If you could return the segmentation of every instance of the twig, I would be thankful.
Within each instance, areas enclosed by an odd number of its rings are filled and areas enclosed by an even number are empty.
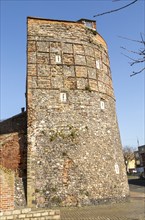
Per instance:
[[[145,40],[140,41],[138,40],[134,40],[126,37],[118,36],[119,38],[131,41],[141,43],[145,42],[143,41]],[[142,36],[142,35],[141,34],[141,36]],[[143,39],[143,38],[142,37],[142,39]]]
[[[131,77],[140,73],[144,71],[142,70],[145,70],[145,67],[140,70],[141,71],[135,72],[133,70],[133,74],[130,75],[130,77]]]
[[[137,61],[136,60],[130,57],[123,53],[120,53],[123,55],[133,61]]]
[[[122,7],[109,11],[95,15],[92,17],[96,17],[100,16],[111,13],[116,12],[125,8],[137,2],[139,0],[134,0],[134,1]]]
[[[125,57],[129,58],[132,62],[129,62],[130,66],[135,66],[133,65],[145,63],[145,42],[143,34],[141,32],[140,37],[141,35],[141,41],[134,40],[127,38],[123,37],[119,37],[126,40],[128,40],[133,41],[138,43],[142,43],[143,44],[143,48],[139,48],[138,51],[135,51],[126,49],[126,47],[121,47],[121,48],[129,53],[135,54],[140,56],[137,58],[133,58],[129,56],[125,55],[127,54],[122,53]],[[134,73],[129,76],[132,76],[136,75],[144,71],[145,69],[145,67],[139,70],[140,71],[132,72]]]
[[[135,51],[129,50],[122,46],[119,48],[126,50],[128,52],[129,52],[140,55],[140,53]],[[142,52],[141,50],[140,52]],[[142,56],[142,53],[141,54]]]

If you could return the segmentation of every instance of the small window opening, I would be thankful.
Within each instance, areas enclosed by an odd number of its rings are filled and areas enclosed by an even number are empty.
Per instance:
[[[100,61],[98,60],[96,60],[96,68],[99,69],[100,69]]]
[[[55,59],[56,61],[56,63],[61,63],[61,56],[60,55],[56,55]]]
[[[117,163],[115,165],[115,170],[116,174],[119,174],[119,167]]]
[[[65,92],[61,92],[63,93],[60,93],[60,98],[61,102],[67,102],[67,94]]]
[[[100,102],[100,106],[103,111],[105,108],[105,104],[104,100],[101,100]]]

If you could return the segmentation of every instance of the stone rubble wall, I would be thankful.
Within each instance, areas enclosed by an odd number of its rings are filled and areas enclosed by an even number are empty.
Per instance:
[[[108,55],[106,43],[103,39],[97,32],[77,23],[62,22],[28,18],[28,32],[27,41],[28,60],[27,67],[28,71],[27,82],[27,108],[28,112],[27,116],[28,130],[28,185],[27,189],[28,205],[40,207],[61,206],[73,206],[97,204],[103,201],[117,201],[127,197],[129,193],[118,126],[116,114],[115,103]],[[102,102],[104,106],[102,110],[101,106]],[[62,98],[65,93],[64,101]]]

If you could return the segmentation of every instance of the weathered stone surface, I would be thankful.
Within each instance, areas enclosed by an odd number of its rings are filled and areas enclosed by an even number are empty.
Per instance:
[[[89,29],[80,23],[44,20],[28,18],[28,67],[27,90],[28,126],[27,130],[28,134],[28,189],[27,200],[29,206],[45,207],[54,206],[74,206],[98,204],[98,201],[113,200],[120,200],[128,196],[128,188],[118,126],[116,117],[115,102],[106,43],[103,39],[96,31]],[[38,76],[35,76],[35,64]],[[31,44],[32,40],[36,42]]]
[[[49,57],[49,53],[44,53],[41,52],[37,53],[37,63],[40,64],[49,64],[49,59],[50,61]],[[30,63],[36,63],[36,60],[33,58],[34,59],[30,59]],[[35,53],[34,55],[32,54],[34,57]],[[36,59],[36,56],[35,57]]]
[[[96,80],[89,79],[89,84],[90,90],[97,91],[98,91],[98,82],[97,84]]]
[[[37,78],[38,86],[40,88],[47,88],[45,89],[51,88],[51,82],[49,78],[45,77],[42,78],[40,77]]]
[[[96,69],[92,68],[88,68],[88,78],[93,79],[97,79],[97,73]]]
[[[16,174],[15,175],[15,188],[14,203],[15,208],[21,207],[25,207],[26,205],[26,189],[27,185],[26,170],[26,163],[25,165],[25,175],[24,173],[20,175]]]
[[[63,73],[63,67],[59,65],[52,65],[51,68],[51,76],[53,76],[62,75]],[[43,70],[43,67],[42,68]]]
[[[96,68],[96,65],[95,58],[90,56],[86,56],[87,66],[89,67]]]
[[[28,73],[28,75],[36,76],[37,73],[36,68],[36,64],[28,64],[28,70],[29,68]]]
[[[75,54],[79,54],[82,55],[80,54],[84,55],[85,51],[84,52],[84,48],[82,44],[74,44],[74,52]]]
[[[75,55],[75,64],[78,65],[86,65],[86,60],[85,56],[79,55]]]
[[[75,77],[75,73],[74,66],[64,65],[63,68],[63,72],[65,77]]]
[[[37,69],[38,73],[37,71],[38,76],[43,77],[44,76],[48,78],[48,80],[51,76],[51,72],[53,75],[53,72],[55,72],[51,66],[52,65],[49,65],[45,64],[47,65],[42,64],[38,64],[37,67]],[[30,67],[32,69],[31,73],[33,71],[32,67],[33,68],[33,67],[34,66]],[[51,71],[52,69],[52,73]]]
[[[87,78],[87,67],[77,66],[76,67],[76,76],[79,77],[83,77]]]
[[[90,46],[84,46],[85,48],[85,54],[88,56],[93,56],[94,58],[94,51],[95,53],[93,46],[94,45]]]
[[[64,88],[69,89],[75,89],[76,87],[76,82],[75,78],[73,78],[69,77],[69,78],[64,79]]]
[[[35,76],[31,76],[33,77],[29,77],[29,88],[37,88],[38,86],[37,77]]]
[[[52,88],[57,88],[58,89],[59,88],[63,88],[63,77],[58,75],[57,76],[53,76],[51,79],[51,82]]]
[[[59,52],[60,53],[62,49],[61,48],[61,42],[50,42],[50,52],[55,52],[53,53],[57,52],[58,53]]]
[[[50,48],[49,43],[50,42],[37,42],[37,51],[40,52],[49,52],[49,46]],[[28,47],[29,49],[29,46]]]
[[[63,64],[69,65],[73,65],[74,63],[74,58],[72,54],[67,54],[69,53],[65,54],[64,52],[63,57]]]
[[[63,43],[62,48],[63,53],[73,53],[73,44],[67,43]]]
[[[29,52],[28,59],[30,64],[34,64],[32,63],[36,64],[36,52]]]
[[[28,51],[31,52],[35,52],[36,50],[36,42],[34,41],[29,41],[28,44]]]
[[[77,78],[77,89],[84,89],[82,90],[86,89],[86,88],[88,85],[88,80],[83,78]]]

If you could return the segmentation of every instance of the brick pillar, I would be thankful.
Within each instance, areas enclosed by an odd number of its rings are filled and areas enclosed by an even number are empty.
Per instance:
[[[14,171],[4,168],[0,165],[0,211],[13,210],[14,208]]]

